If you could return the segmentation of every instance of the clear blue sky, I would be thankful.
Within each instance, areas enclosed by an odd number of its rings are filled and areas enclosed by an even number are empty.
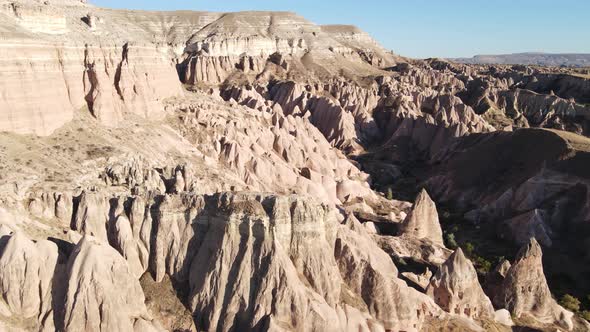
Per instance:
[[[341,0],[337,1],[317,0],[89,0],[96,5],[104,7],[153,10],[190,10],[213,11],[274,10],[293,11],[318,24],[354,24],[368,32],[386,47],[401,55],[416,57],[460,57],[478,54],[497,54],[536,51],[556,53],[590,53],[590,0]]]

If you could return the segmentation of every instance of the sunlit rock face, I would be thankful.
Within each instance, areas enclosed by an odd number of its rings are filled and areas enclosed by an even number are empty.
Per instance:
[[[154,12],[102,9],[74,0],[0,2],[0,330],[51,331],[458,331],[506,331],[530,328],[582,330],[588,326],[554,301],[541,263],[540,242],[545,250],[562,249],[564,231],[575,228],[579,244],[586,243],[583,232],[590,210],[587,167],[588,140],[572,133],[517,127],[551,127],[584,134],[584,79],[556,79],[539,68],[464,66],[439,59],[413,60],[396,56],[356,27],[343,25],[319,26],[293,13],[267,12],[216,13],[196,12]],[[484,279],[480,250],[452,250],[472,229],[508,241],[501,245],[526,245],[512,265],[506,261]],[[565,84],[551,92],[546,90],[558,82]]]

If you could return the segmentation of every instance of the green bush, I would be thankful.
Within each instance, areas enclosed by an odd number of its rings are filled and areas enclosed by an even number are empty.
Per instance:
[[[391,188],[388,188],[387,193],[387,198],[388,200],[392,200],[393,198],[393,193]]]
[[[484,274],[488,273],[492,268],[492,263],[485,259],[485,258],[478,256],[476,256],[474,260],[476,266],[478,271]]]
[[[446,241],[447,247],[453,250],[454,250],[458,248],[458,245],[455,238],[455,234],[453,233],[447,233],[446,236]]]
[[[590,311],[586,310],[585,310],[581,312],[580,313],[580,317],[581,317],[586,320],[589,321],[590,321]]]
[[[465,247],[464,249],[467,255],[470,256],[474,253],[475,249],[474,245],[472,243],[468,242],[466,244],[465,242]]]
[[[565,294],[561,299],[559,302],[560,305],[564,307],[564,308],[573,312],[578,312],[580,309],[580,304],[581,304],[580,300],[569,294]]]

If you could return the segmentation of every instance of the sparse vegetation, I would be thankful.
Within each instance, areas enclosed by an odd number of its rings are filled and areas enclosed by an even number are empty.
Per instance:
[[[566,295],[563,295],[559,302],[560,305],[564,307],[564,308],[573,312],[577,312],[580,310],[580,306],[581,304],[580,300],[569,294],[564,294]]]
[[[109,146],[97,146],[93,144],[90,144],[86,153],[88,157],[88,158],[92,158],[94,159],[103,157],[107,157],[112,154],[115,150],[113,147]]]
[[[458,248],[458,245],[455,238],[455,234],[453,233],[447,233],[446,236],[445,241],[446,239],[446,246],[449,248],[454,250]]]
[[[388,200],[393,200],[393,193],[391,188],[388,188],[387,192],[387,196],[386,196]]]
[[[488,273],[492,268],[492,263],[480,256],[475,256],[474,259],[474,264],[479,272],[483,274]]]

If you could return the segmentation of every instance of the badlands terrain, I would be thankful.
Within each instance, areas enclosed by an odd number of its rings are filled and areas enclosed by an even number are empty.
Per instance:
[[[414,60],[395,55],[353,25],[321,26],[288,12],[149,12],[102,9],[78,0],[0,0],[0,331],[590,331],[590,188],[590,77],[583,69],[512,65],[466,65],[438,59]]]

